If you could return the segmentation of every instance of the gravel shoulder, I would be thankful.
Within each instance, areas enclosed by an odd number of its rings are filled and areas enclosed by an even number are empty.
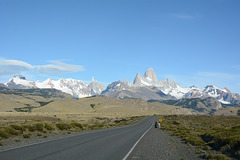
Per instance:
[[[195,150],[192,147],[185,143],[181,141],[181,139],[177,137],[172,136],[171,137],[167,131],[163,131],[157,128],[152,127],[146,135],[145,135],[134,149],[127,159],[130,160],[150,160],[148,159],[155,160],[182,160],[180,159],[189,160],[200,160],[201,158],[197,155]]]

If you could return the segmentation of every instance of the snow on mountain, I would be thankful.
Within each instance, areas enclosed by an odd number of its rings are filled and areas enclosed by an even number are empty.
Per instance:
[[[25,89],[36,88],[34,82],[27,81],[26,78],[20,75],[16,76],[15,76],[11,79],[5,84],[6,86],[12,89]]]
[[[48,79],[42,82],[36,81],[37,82],[33,82],[27,81],[25,77],[19,76],[14,76],[13,78],[9,80],[6,84],[6,86],[12,89],[21,89],[40,88],[52,88],[60,90],[66,93],[70,94],[75,98],[79,98],[86,97],[94,95],[99,95],[104,90],[104,86],[102,84],[95,81],[94,82],[94,77],[92,81],[89,85],[84,84],[84,82],[80,80],[70,79],[62,79],[56,80]]]
[[[195,98],[199,98],[204,99],[208,97],[212,97],[215,98],[221,102],[226,104],[231,103],[240,103],[240,94],[231,93],[227,88],[221,89],[213,85],[208,85],[204,88],[201,89],[194,86],[186,88],[181,87],[177,82],[166,79],[162,80],[158,80],[156,74],[152,68],[149,68],[145,73],[143,77],[139,72],[134,79],[134,82],[130,82],[126,79],[122,82],[118,81],[111,83],[104,91],[104,86],[93,79],[91,83],[87,85],[83,81],[79,80],[71,79],[62,79],[56,80],[48,79],[42,82],[37,81],[33,82],[27,81],[25,77],[21,76],[15,76],[11,79],[4,85],[12,89],[18,89],[41,88],[52,88],[60,90],[71,95],[76,98],[87,97],[89,96],[102,94],[109,95],[114,95],[118,94],[124,95],[124,94],[132,97],[136,96],[138,98],[142,96],[146,99],[151,98],[168,99]]]
[[[231,93],[227,88],[221,89],[215,86],[211,85],[206,86],[206,87],[201,89],[194,86],[186,88],[181,87],[177,82],[166,79],[158,81],[156,74],[152,68],[150,68],[145,72],[144,76],[140,75],[140,73],[137,73],[133,83],[129,84],[127,80],[124,80],[124,83],[120,81],[114,82],[108,86],[106,90],[102,93],[107,95],[107,92],[118,92],[126,90],[131,90],[131,92],[138,90],[140,90],[136,88],[147,87],[152,88],[156,87],[159,90],[166,96],[175,97],[176,99],[187,98],[199,98],[204,99],[208,97],[212,97],[215,98],[221,102],[226,104],[229,103],[235,103],[240,102],[240,95],[238,94]],[[146,98],[146,93],[141,93],[144,94]]]

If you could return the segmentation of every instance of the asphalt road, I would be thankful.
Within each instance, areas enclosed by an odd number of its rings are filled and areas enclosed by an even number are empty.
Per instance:
[[[161,130],[157,128],[152,127],[141,140],[128,157],[127,160],[182,160],[180,159],[189,160],[200,160],[202,159],[199,154],[196,154],[196,150],[192,147],[189,145],[185,143],[179,138],[175,136],[170,136],[169,132]]]
[[[8,150],[0,152],[0,160],[80,160],[116,160],[126,158],[126,156],[136,143],[143,135],[149,128],[153,126],[153,122],[157,117],[149,117],[134,125],[120,128],[104,130],[95,131],[88,133],[81,134],[79,135],[61,139],[40,143],[18,148]]]

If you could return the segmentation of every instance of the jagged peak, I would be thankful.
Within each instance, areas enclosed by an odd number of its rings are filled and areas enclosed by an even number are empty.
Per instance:
[[[224,88],[227,92],[231,93],[231,91],[227,88],[226,87]]]
[[[153,69],[154,68],[151,68],[147,70],[144,75],[144,78],[146,78],[154,82],[157,82],[158,80],[156,74]]]
[[[20,75],[15,75],[13,78],[13,79],[16,78],[24,80],[26,80],[26,78],[24,76]]]

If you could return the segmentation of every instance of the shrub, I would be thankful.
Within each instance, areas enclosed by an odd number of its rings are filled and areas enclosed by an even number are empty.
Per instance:
[[[44,128],[48,130],[53,130],[54,128],[50,125],[48,123],[44,123]]]
[[[3,130],[0,129],[0,137],[7,139],[9,136],[7,132]]]
[[[14,135],[18,135],[18,133],[14,128],[10,127],[6,127],[5,129],[9,134]]]
[[[93,108],[91,109],[95,109],[94,106],[95,108],[95,104],[91,104],[89,105]]]
[[[37,128],[33,125],[24,125],[25,128],[29,130],[27,131],[34,132],[36,129]]]
[[[75,122],[74,122],[70,124],[74,127],[76,127],[82,129],[83,129],[83,125],[79,123]]]
[[[10,125],[13,129],[23,131],[26,129],[24,127],[19,125],[13,124],[14,125]]]
[[[65,123],[57,123],[56,126],[58,129],[63,130],[67,130],[71,127],[67,124]]]
[[[36,123],[35,126],[37,131],[39,131],[43,132],[43,125],[44,127],[43,123]]]
[[[42,136],[42,134],[38,133],[37,132],[37,136]]]
[[[30,138],[30,134],[23,134],[23,138]]]

